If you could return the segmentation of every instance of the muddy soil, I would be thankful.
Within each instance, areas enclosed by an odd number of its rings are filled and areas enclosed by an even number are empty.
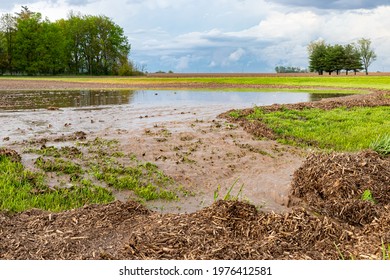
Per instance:
[[[224,107],[202,108],[154,108],[152,113],[136,109],[132,111],[118,105],[115,109],[105,108],[104,115],[98,110],[88,109],[79,114],[67,109],[30,112],[27,116],[17,111],[19,122],[14,122],[15,114],[3,115],[2,121],[13,124],[2,134],[1,145],[22,154],[26,141],[44,139],[45,143],[54,142],[63,136],[63,141],[74,143],[78,138],[67,137],[80,130],[87,139],[98,137],[119,140],[123,152],[135,154],[139,159],[155,163],[165,173],[190,190],[191,194],[177,202],[155,202],[144,205],[128,200],[126,194],[119,194],[116,202],[106,205],[90,205],[80,209],[58,213],[51,213],[33,209],[20,214],[0,213],[0,259],[338,259],[342,257],[364,259],[377,259],[382,257],[381,245],[390,244],[387,234],[390,230],[388,215],[388,204],[384,202],[375,207],[367,203],[357,205],[366,210],[360,212],[362,217],[343,218],[344,208],[328,207],[318,199],[314,199],[322,185],[310,187],[308,182],[317,182],[320,178],[334,186],[344,174],[332,176],[310,170],[331,170],[344,160],[353,174],[362,162],[372,162],[375,167],[362,170],[364,174],[378,168],[385,171],[383,176],[373,176],[369,184],[381,186],[376,192],[388,198],[388,159],[382,159],[376,154],[357,155],[358,160],[352,160],[348,157],[325,155],[326,161],[318,160],[312,156],[305,159],[310,151],[280,145],[272,140],[260,140],[261,133],[256,133],[258,126],[248,129],[223,118],[221,114],[229,109]],[[388,99],[380,92],[362,97],[351,97],[312,103],[306,106],[320,106],[362,104]],[[215,192],[221,185],[218,199],[222,198],[234,183],[233,195],[243,186],[240,202],[213,201]],[[360,201],[358,194],[348,197],[349,202]]]

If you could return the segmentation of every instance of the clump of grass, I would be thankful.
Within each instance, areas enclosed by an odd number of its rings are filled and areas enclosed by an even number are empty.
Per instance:
[[[69,147],[67,146],[59,148],[52,146],[47,146],[43,145],[40,149],[36,149],[32,148],[25,151],[25,153],[33,153],[44,156],[50,157],[54,157],[59,158],[59,157],[74,158],[79,158],[82,156],[82,152],[75,147]]]
[[[51,189],[44,184],[44,175],[40,173],[34,173],[25,169],[21,163],[12,161],[6,157],[0,157],[0,211],[22,212],[28,209],[35,208],[52,211],[62,211],[77,208],[87,204],[98,203],[108,203],[115,199],[108,190],[94,185],[85,181],[78,186],[67,188],[61,188]]]
[[[369,148],[384,156],[386,156],[390,155],[390,134],[384,134],[386,135],[381,135],[377,137],[374,141],[372,141]]]
[[[243,110],[234,110],[230,112],[229,115],[231,117],[235,119],[238,119],[243,116],[242,111]]]
[[[49,159],[45,159],[41,157],[39,157],[35,162],[36,165],[43,170],[47,172],[60,172],[66,174],[79,174],[83,173],[83,170],[81,166],[71,161],[67,161],[60,158],[56,158],[53,160]]]
[[[97,164],[91,168],[94,176],[99,180],[107,183],[111,187],[120,190],[132,190],[137,196],[146,201],[158,199],[172,200],[176,200],[178,197],[176,193],[165,188],[174,183],[172,178],[169,177],[159,170],[157,166],[149,162],[137,164],[135,167],[128,166],[124,166],[111,162],[109,163],[103,163],[98,166]]]

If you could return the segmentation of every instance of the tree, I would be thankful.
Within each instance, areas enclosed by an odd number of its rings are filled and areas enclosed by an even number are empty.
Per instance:
[[[363,69],[359,51],[355,45],[353,44],[349,44],[344,47],[344,53],[345,57],[344,62],[344,68],[346,71],[346,75],[348,75],[349,71],[353,70],[356,76],[356,72],[362,69]]]
[[[344,68],[345,58],[345,54],[344,47],[340,45],[333,45],[335,46],[328,45],[326,49],[326,60],[325,58],[326,64],[326,70],[330,75],[335,70],[338,76],[340,72]]]
[[[7,72],[12,73],[16,72],[29,75],[46,74],[56,75],[61,73],[72,74],[83,74],[98,75],[139,74],[137,68],[133,62],[129,61],[130,45],[123,29],[106,16],[81,15],[71,12],[67,19],[62,19],[52,23],[47,19],[43,19],[41,14],[30,10],[27,6],[22,6],[22,10],[14,15],[8,14],[2,15],[0,19],[0,74]]]
[[[83,16],[79,14],[70,13],[68,20],[61,20],[57,22],[61,28],[65,37],[66,45],[66,51],[67,67],[69,72],[74,74],[85,73],[92,75],[109,75],[118,74],[119,68],[127,61],[130,50],[130,46],[122,28],[114,23],[112,20],[104,16],[93,16],[89,15]]]
[[[308,71],[305,69],[301,69],[300,67],[296,67],[288,66],[287,67],[283,66],[276,66],[275,69],[276,73],[305,73]]]
[[[311,72],[318,72],[321,76],[324,72],[328,72],[330,76],[335,70],[338,76],[342,70],[345,70],[347,76],[349,71],[353,70],[355,73],[363,68],[361,51],[354,44],[342,45],[337,44],[333,45],[325,44],[325,41],[321,40],[321,41],[312,42],[308,47],[309,59],[309,68]]]
[[[14,44],[16,32],[16,21],[15,17],[8,13],[2,15],[0,19],[0,47],[1,45],[0,63],[2,66],[2,71],[4,72],[8,71],[11,75],[13,72],[13,68]]]
[[[358,48],[361,58],[361,59],[366,75],[368,75],[368,67],[377,59],[377,55],[375,54],[374,50],[371,49],[371,41],[372,40],[363,38],[358,41]]]
[[[309,44],[308,48],[309,56],[309,70],[312,72],[318,72],[320,76],[321,75],[322,75],[326,68],[327,48],[327,47],[324,40],[319,40],[321,41],[316,41]]]
[[[16,27],[17,29],[15,37],[14,56],[14,64],[17,70],[21,72],[25,72],[30,75],[36,74],[39,72],[38,65],[40,61],[40,56],[38,55],[38,51],[40,43],[42,17],[40,13],[34,13],[29,11],[27,7],[23,7],[22,11],[17,14],[16,23],[17,21]]]

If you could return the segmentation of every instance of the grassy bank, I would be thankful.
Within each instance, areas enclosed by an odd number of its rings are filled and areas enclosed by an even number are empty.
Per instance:
[[[4,79],[22,80],[26,81],[30,80],[51,81],[67,82],[90,83],[97,83],[114,86],[118,85],[125,86],[129,88],[142,86],[149,87],[159,86],[170,87],[168,86],[177,87],[192,87],[190,86],[209,88],[221,87],[222,88],[231,86],[247,88],[251,87],[255,88],[260,86],[278,88],[291,87],[295,87],[311,89],[325,87],[330,89],[335,88],[378,89],[390,89],[390,76],[356,76],[352,75],[348,76],[309,76],[305,75],[299,76],[267,76],[237,77],[229,76],[223,77],[219,76],[205,77],[197,77],[177,76],[160,77],[90,77],[86,76],[78,77],[0,77],[0,81]]]
[[[319,108],[298,110],[284,109],[272,112],[267,112],[262,107],[254,108],[253,113],[243,116],[240,110],[231,112],[230,116],[237,119],[244,117],[248,122],[256,121],[260,121],[268,126],[276,135],[279,141],[284,143],[302,146],[314,146],[323,149],[339,151],[358,151],[375,147],[374,142],[378,143],[376,146],[380,147],[385,154],[388,148],[386,143],[390,133],[390,107],[386,106],[378,107],[356,107],[348,108],[342,107],[329,110],[317,109]]]

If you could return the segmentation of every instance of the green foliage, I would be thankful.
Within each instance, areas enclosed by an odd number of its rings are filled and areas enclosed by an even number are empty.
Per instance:
[[[325,149],[331,149],[339,151],[357,151],[369,148],[372,141],[376,139],[378,134],[383,134],[388,133],[390,125],[390,108],[386,106],[370,108],[366,107],[340,108],[329,110],[314,109],[296,110],[286,110],[266,113],[256,107],[253,114],[247,116],[248,120],[258,119],[267,124],[278,136],[281,141],[297,145],[310,145]]]
[[[371,149],[384,156],[386,156],[390,155],[390,134],[385,134],[377,137],[375,140],[371,142],[370,147]]]
[[[363,68],[362,61],[362,54],[359,49],[353,44],[349,44],[344,46],[340,45],[327,45],[322,39],[321,41],[313,42],[308,46],[309,58],[309,68],[311,72],[318,72],[321,76],[325,72],[331,73],[335,71],[338,75],[343,68],[348,76],[349,71],[353,70],[355,73]]]
[[[43,19],[40,13],[30,11],[27,7],[23,7],[21,12],[15,15],[5,14],[1,17],[0,26],[0,71],[12,74],[16,72],[23,74],[33,75],[48,74],[52,75],[61,74],[118,75],[120,69],[126,66],[122,61],[127,61],[130,50],[130,45],[123,29],[106,16],[100,16],[84,15],[71,13],[68,19],[62,19],[52,23],[47,19]]]

